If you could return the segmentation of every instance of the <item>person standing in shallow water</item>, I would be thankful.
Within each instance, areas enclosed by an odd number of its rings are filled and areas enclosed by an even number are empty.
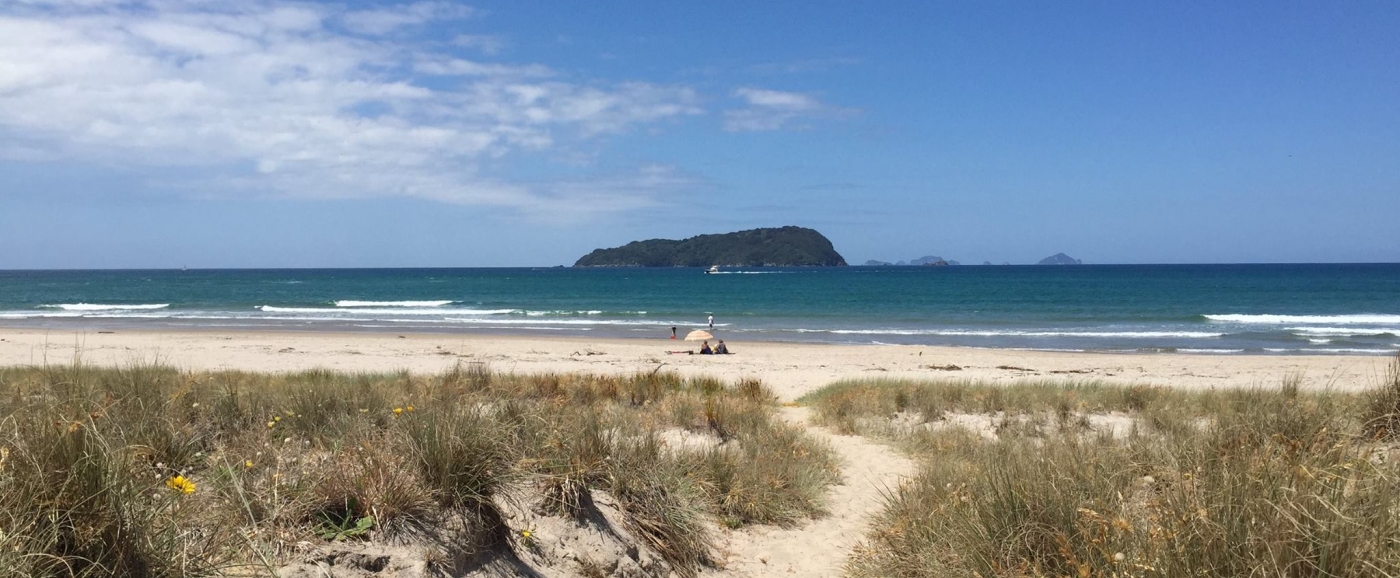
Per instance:
[[[674,340],[677,338],[677,327],[675,326],[671,326],[671,333],[672,331],[671,339]]]
[[[710,330],[714,330],[714,317],[711,313],[708,317],[708,325]]]

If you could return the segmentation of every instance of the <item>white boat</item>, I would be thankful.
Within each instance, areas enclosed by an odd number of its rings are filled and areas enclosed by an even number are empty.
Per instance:
[[[704,272],[707,274],[715,274],[721,272],[719,271],[719,267],[718,265],[714,265]]]

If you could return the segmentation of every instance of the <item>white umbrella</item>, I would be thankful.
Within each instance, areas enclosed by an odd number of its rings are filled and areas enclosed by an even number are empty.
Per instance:
[[[687,335],[684,339],[686,341],[701,341],[714,339],[714,336],[709,332],[701,330],[697,330],[689,333]]]

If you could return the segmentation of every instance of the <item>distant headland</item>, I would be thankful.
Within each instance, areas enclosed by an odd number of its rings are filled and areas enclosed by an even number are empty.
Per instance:
[[[632,242],[620,247],[595,250],[576,261],[574,267],[696,267],[723,266],[748,267],[847,266],[846,261],[834,248],[831,242],[817,230],[793,226],[776,228],[763,228],[720,234],[701,235],[681,240],[656,239]]]

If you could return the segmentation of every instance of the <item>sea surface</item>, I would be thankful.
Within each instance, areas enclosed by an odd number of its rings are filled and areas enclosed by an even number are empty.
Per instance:
[[[983,266],[931,267],[867,267],[728,270],[713,276],[696,269],[586,269],[558,268],[409,269],[0,271],[0,325],[69,331],[138,328],[252,329],[558,335],[658,338],[705,327],[707,315],[714,314],[716,336],[733,340],[973,346],[977,347],[1138,352],[1391,354],[1400,348],[1400,264],[1331,264],[1317,265]]]

